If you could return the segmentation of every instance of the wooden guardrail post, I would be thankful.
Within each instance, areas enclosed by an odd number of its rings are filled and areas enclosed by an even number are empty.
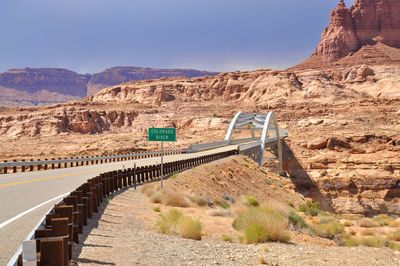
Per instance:
[[[127,171],[125,168],[122,173],[123,177],[123,186],[126,187],[127,185]]]
[[[131,186],[132,184],[132,168],[127,168],[126,172],[127,180],[127,186]]]
[[[40,261],[39,265],[59,265],[63,266],[64,264],[64,256],[63,243],[63,239],[57,239],[45,239],[44,240],[40,242],[40,247],[41,251],[40,256]]]
[[[87,224],[88,212],[86,204],[84,203],[83,196],[83,191],[78,189],[74,190],[76,191],[71,192],[71,196],[75,196],[77,199],[77,205],[79,214],[82,221],[82,223],[85,227]]]
[[[8,168],[6,166],[2,169],[4,169],[3,172],[5,174],[7,174]],[[4,163],[7,163],[9,161],[5,160],[4,159]]]
[[[41,170],[41,166],[40,162],[41,160],[40,159],[36,160],[40,163],[37,165],[37,171],[40,171]]]
[[[17,167],[15,166],[13,166],[13,173],[16,173],[17,171]],[[13,162],[17,162],[16,158],[15,160],[14,158]]]
[[[51,164],[52,169],[55,169],[55,165],[54,162]],[[50,159],[54,161],[56,159],[54,158],[52,158]]]

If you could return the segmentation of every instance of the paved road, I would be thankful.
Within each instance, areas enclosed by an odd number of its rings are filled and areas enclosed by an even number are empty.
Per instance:
[[[9,260],[29,233],[54,204],[62,198],[61,195],[70,192],[91,178],[103,172],[125,168],[133,168],[135,161],[138,166],[149,165],[160,163],[160,157],[159,157],[103,164],[51,170],[37,172],[13,173],[0,176],[0,265],[6,265]],[[163,161],[168,162],[200,156],[229,150],[238,148],[236,144],[224,147],[190,154],[184,154],[165,156]],[[11,220],[22,213],[30,211],[15,220]],[[41,204],[43,205],[31,211],[30,210]]]

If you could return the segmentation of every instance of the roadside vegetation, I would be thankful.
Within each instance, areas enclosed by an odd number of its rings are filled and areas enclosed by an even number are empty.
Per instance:
[[[250,178],[248,183],[258,186],[267,186],[272,194],[270,198],[261,200],[254,195],[248,194],[238,198],[228,194],[211,193],[197,194],[186,194],[174,187],[175,191],[168,188],[160,189],[158,183],[147,184],[142,187],[142,193],[148,196],[151,203],[166,205],[162,214],[160,205],[154,206],[154,212],[159,213],[155,227],[162,233],[176,235],[186,238],[199,240],[205,237],[212,237],[228,243],[236,242],[247,244],[274,242],[288,243],[294,238],[296,242],[299,234],[308,241],[321,241],[326,243],[349,247],[359,246],[378,247],[386,247],[396,250],[400,250],[400,221],[398,217],[385,214],[378,215],[374,217],[366,217],[360,214],[348,215],[335,214],[323,210],[320,202],[298,197],[287,199],[285,195],[278,192],[278,188],[282,188],[286,186],[280,179],[265,178],[265,182],[256,182]],[[221,190],[225,190],[229,180],[236,181],[234,174],[241,174],[245,171],[258,171],[257,165],[250,160],[246,159],[241,162],[241,169],[234,166],[223,169],[210,169],[207,179],[213,182]],[[212,226],[212,233],[200,220],[210,225],[210,220],[227,227],[225,231],[221,226],[216,232],[216,227]],[[178,178],[172,178],[173,182],[184,184],[186,188],[193,184],[181,183],[188,177],[182,172]],[[207,216],[207,220],[202,219]]]

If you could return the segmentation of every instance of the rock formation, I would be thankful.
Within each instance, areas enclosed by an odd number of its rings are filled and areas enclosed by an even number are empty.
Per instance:
[[[14,105],[18,106],[25,105],[39,105],[59,103],[75,100],[79,100],[86,96],[94,94],[104,88],[114,85],[133,80],[158,79],[158,78],[180,76],[189,77],[196,77],[208,75],[213,76],[219,73],[184,69],[155,69],[135,67],[115,67],[93,75],[88,74],[82,75],[65,69],[45,68],[34,68],[12,69],[0,74],[0,105]]]
[[[119,84],[130,81],[137,81],[154,79],[158,79],[168,77],[176,77],[180,76],[190,78],[194,77],[209,76],[214,76],[220,74],[216,72],[210,72],[187,69],[156,69],[136,67],[114,67],[105,70],[102,72],[92,75],[90,80],[88,84],[88,90],[87,95],[89,96],[93,95],[98,92],[102,89],[111,86]]]
[[[352,7],[346,8],[344,1],[340,0],[338,7],[332,11],[330,24],[325,30],[322,35],[322,40],[316,50],[316,55],[322,55],[324,62],[332,62],[344,57],[360,49],[362,46],[375,44],[379,42],[392,47],[400,48],[400,2],[396,0],[356,0]]]

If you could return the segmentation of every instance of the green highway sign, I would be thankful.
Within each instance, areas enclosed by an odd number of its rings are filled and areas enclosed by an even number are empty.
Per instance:
[[[148,138],[149,141],[164,141],[162,142],[171,141],[176,141],[176,128],[149,128],[148,133],[149,133]]]

